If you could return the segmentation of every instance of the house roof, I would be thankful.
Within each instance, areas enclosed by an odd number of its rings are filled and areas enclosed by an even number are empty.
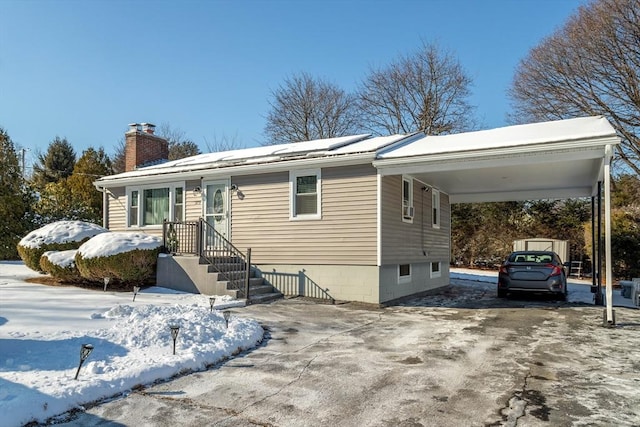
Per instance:
[[[382,137],[373,137],[369,134],[357,135],[251,148],[203,154],[141,168],[131,171],[103,177],[94,183],[99,187],[113,187],[135,183],[177,179],[181,180],[199,177],[205,173],[208,175],[214,173],[239,175],[240,174],[261,173],[290,168],[292,163],[310,166],[319,162],[324,166],[354,162],[360,163],[373,161],[378,150],[404,140],[409,140],[416,135],[394,135]]]
[[[176,180],[195,179],[205,176],[228,176],[272,172],[307,167],[324,167],[355,164],[372,163],[381,175],[407,174],[448,194],[452,203],[580,197],[594,196],[597,182],[602,179],[603,165],[608,155],[607,148],[620,143],[615,131],[605,117],[598,116],[514,126],[442,136],[427,136],[422,133],[376,137],[367,134],[203,154],[101,178],[94,183],[99,187],[110,187]]]
[[[382,175],[408,174],[449,194],[451,203],[523,200],[554,198],[587,197],[595,194],[597,182],[602,180],[603,164],[608,155],[606,148],[620,143],[614,129],[604,117],[598,116],[505,127],[496,129],[442,136],[426,136],[386,149],[380,150],[373,164]]]

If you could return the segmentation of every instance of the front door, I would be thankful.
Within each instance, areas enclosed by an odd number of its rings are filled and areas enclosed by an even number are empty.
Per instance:
[[[229,200],[228,181],[211,181],[203,183],[205,200],[204,207],[204,216],[206,221],[219,233],[228,240],[230,240],[229,217],[230,210],[229,207]]]

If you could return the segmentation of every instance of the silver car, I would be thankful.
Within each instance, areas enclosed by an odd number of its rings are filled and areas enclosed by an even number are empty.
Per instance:
[[[557,253],[549,251],[518,251],[510,254],[500,267],[498,279],[497,295],[501,298],[506,297],[509,292],[524,292],[551,293],[565,301],[567,297],[567,276],[565,268]]]

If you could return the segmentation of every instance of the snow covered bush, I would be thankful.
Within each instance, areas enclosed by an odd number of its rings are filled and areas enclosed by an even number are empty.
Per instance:
[[[83,280],[78,270],[75,265],[75,256],[78,250],[74,249],[73,250],[59,251],[48,251],[43,254],[40,259],[40,267],[42,271],[63,282],[79,282]]]
[[[43,254],[48,251],[62,251],[66,250],[77,249],[86,241],[92,237],[100,234],[108,232],[108,230],[95,224],[82,221],[70,221],[68,220],[51,223],[31,232],[21,239],[17,246],[18,253],[26,266],[35,271],[43,271],[40,266],[40,259]]]
[[[162,242],[160,238],[142,233],[112,232],[98,235],[84,243],[78,250],[75,258],[75,262],[79,272],[85,279],[102,281],[105,276],[125,283],[142,284],[155,278],[157,259]]]

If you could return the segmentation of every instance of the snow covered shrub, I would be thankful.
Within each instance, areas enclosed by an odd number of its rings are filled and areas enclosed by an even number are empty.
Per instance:
[[[78,250],[74,249],[73,250],[59,251],[48,251],[43,254],[40,259],[40,267],[42,271],[63,282],[79,282],[84,280],[81,276],[75,265],[75,256]]]
[[[95,224],[81,221],[67,221],[69,220],[51,223],[29,233],[18,243],[17,248],[19,254],[26,266],[35,271],[42,271],[40,264],[40,259],[43,254],[48,251],[62,251],[66,250],[77,249],[86,241],[92,237],[102,233],[108,232],[108,230]]]
[[[125,283],[142,284],[155,278],[157,259],[162,242],[160,238],[142,233],[111,232],[96,236],[85,243],[79,248],[75,258],[76,265],[81,275],[86,279],[102,281],[105,276]]]

